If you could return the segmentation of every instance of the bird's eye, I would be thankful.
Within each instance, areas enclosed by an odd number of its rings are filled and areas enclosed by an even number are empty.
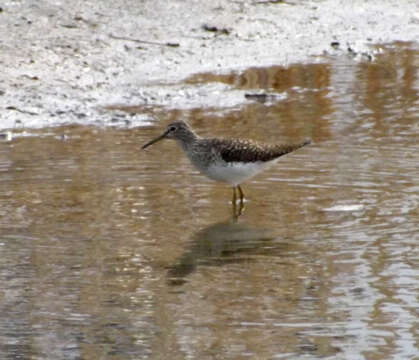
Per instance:
[[[176,127],[174,126],[170,126],[169,129],[170,132],[172,132],[176,130]]]

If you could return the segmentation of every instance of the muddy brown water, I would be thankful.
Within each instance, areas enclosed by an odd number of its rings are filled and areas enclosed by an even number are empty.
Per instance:
[[[323,64],[251,69],[239,75],[200,74],[188,82],[221,81],[256,94],[263,90],[273,95],[263,102],[250,99],[235,109],[199,109],[188,111],[147,108],[163,120],[152,127],[132,129],[71,126],[33,131],[0,143],[0,354],[2,359],[167,359],[419,359],[419,301],[419,106],[418,51],[407,44],[398,44],[372,63],[358,63],[348,59],[325,59]],[[250,137],[269,142],[290,142],[310,137],[314,144],[286,157],[273,168],[243,185],[247,199],[243,215],[236,221],[231,220],[231,189],[202,177],[191,166],[172,141],[160,142],[142,153],[139,146],[160,132],[165,123],[176,118],[187,118],[200,134]]]

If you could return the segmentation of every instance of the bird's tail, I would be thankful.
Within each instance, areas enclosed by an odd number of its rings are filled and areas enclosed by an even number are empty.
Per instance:
[[[274,151],[275,155],[274,157],[276,158],[287,154],[303,147],[312,143],[310,139],[306,139],[306,140],[300,143],[287,145],[279,145],[275,146]]]

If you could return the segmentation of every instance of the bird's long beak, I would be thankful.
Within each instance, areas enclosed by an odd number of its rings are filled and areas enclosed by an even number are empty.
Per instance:
[[[142,149],[144,149],[153,144],[163,139],[168,135],[169,131],[167,129],[167,131],[163,133],[163,134],[152,140],[148,142],[144,145],[143,144]]]

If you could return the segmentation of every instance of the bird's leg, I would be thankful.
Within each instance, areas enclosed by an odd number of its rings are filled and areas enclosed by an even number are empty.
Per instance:
[[[243,202],[244,196],[243,192],[240,186],[233,186],[233,196],[232,200],[233,220],[237,221],[239,216],[243,213],[244,206]],[[239,192],[239,196],[240,196],[239,200],[239,204],[237,206],[237,191]]]
[[[240,198],[240,202],[241,206],[243,206],[244,194],[239,184],[237,187],[239,194]]]
[[[233,206],[236,202],[237,198],[236,192],[236,188],[237,187],[233,186],[233,196],[232,200]]]
[[[237,187],[233,186],[233,191],[232,206],[233,214],[233,218],[236,218],[237,217],[236,210],[236,202],[237,198],[236,193],[236,188]]]
[[[233,187],[233,197],[232,201],[233,219],[237,220],[239,216],[243,213],[244,205],[244,195],[242,190],[240,186],[239,185]],[[239,194],[239,203],[237,206],[237,190]]]

